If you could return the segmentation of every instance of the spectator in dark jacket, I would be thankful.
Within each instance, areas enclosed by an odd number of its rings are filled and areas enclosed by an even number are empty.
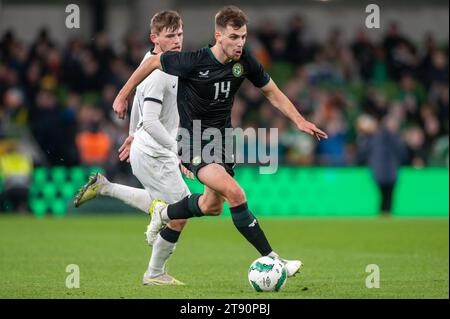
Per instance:
[[[390,213],[392,204],[392,196],[398,175],[398,170],[406,158],[406,148],[398,133],[398,122],[396,118],[388,115],[383,120],[379,126],[372,118],[360,118],[358,125],[360,132],[364,134],[358,145],[358,160],[359,164],[368,165],[379,188],[381,193],[381,212],[385,214]]]

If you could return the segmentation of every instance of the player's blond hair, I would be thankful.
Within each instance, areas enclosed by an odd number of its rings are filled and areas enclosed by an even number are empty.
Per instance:
[[[229,25],[233,27],[234,29],[238,29],[248,24],[248,18],[242,10],[235,6],[230,5],[224,7],[216,14],[215,19],[215,26],[217,30],[219,28],[224,29]]]
[[[166,10],[156,13],[152,18],[150,24],[150,30],[152,34],[158,34],[165,29],[172,32],[178,29],[183,26],[183,23],[181,17],[178,12],[171,10]]]

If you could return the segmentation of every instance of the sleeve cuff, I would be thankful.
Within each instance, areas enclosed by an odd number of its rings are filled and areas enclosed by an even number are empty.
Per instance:
[[[271,77],[268,74],[267,77],[260,83],[258,83],[258,85],[256,87],[260,88],[266,85],[270,82]]]
[[[162,104],[162,101],[158,99],[150,97],[146,97],[145,99],[144,97],[144,102],[146,101],[155,102],[161,104]]]

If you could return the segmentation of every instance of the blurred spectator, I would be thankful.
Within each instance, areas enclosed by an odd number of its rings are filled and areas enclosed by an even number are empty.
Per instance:
[[[360,139],[358,143],[358,163],[368,165],[379,188],[381,195],[381,213],[388,214],[391,210],[393,190],[397,180],[397,176],[400,166],[405,162],[406,156],[406,151],[405,146],[398,134],[398,123],[396,118],[387,116],[383,120],[379,126],[376,120],[367,115],[362,115],[358,120],[358,127],[360,134]]]
[[[389,77],[388,72],[388,68],[386,60],[386,54],[384,49],[380,47],[376,47],[378,48],[375,48],[375,59],[374,63],[370,80],[370,82],[376,85],[380,85],[381,84],[386,83]]]
[[[424,82],[428,88],[434,85],[448,85],[449,81],[448,59],[444,53],[440,50],[435,50],[431,56],[431,61],[429,67],[425,72],[425,77]]]
[[[402,34],[397,23],[392,23],[381,41],[372,40],[364,30],[356,30],[355,38],[349,42],[344,41],[342,32],[337,28],[329,30],[327,39],[321,43],[314,42],[315,37],[307,33],[308,23],[304,16],[293,15],[286,27],[269,16],[248,35],[247,48],[257,57],[297,108],[309,119],[318,119],[322,127],[329,131],[330,139],[319,143],[309,136],[298,132],[290,123],[279,119],[279,112],[267,103],[265,97],[246,80],[236,98],[232,114],[232,125],[243,127],[279,127],[280,164],[307,165],[350,165],[357,162],[357,117],[365,112],[379,121],[388,122],[391,118],[399,123],[398,138],[404,138],[407,144],[409,163],[416,166],[431,165],[445,165],[445,140],[448,136],[448,43],[438,43],[432,33],[428,33],[423,41],[415,47],[410,39]],[[128,121],[118,120],[111,110],[113,100],[118,91],[138,65],[148,48],[149,41],[135,32],[126,33],[121,50],[113,50],[107,34],[99,32],[87,41],[77,36],[72,37],[63,45],[56,44],[47,30],[41,29],[32,45],[26,45],[9,30],[0,36],[0,140],[8,138],[20,138],[31,152],[35,164],[65,165],[69,166],[94,162],[103,166],[111,177],[124,174],[130,167],[119,162],[113,149],[119,147],[127,133]],[[86,150],[98,143],[99,149],[92,153]],[[91,105],[86,112],[85,104]]]
[[[354,56],[357,61],[359,61],[359,72],[362,78],[366,81],[370,80],[372,76],[375,63],[375,46],[370,40],[367,35],[365,31],[359,30],[356,37],[355,41],[351,44],[351,48]]]
[[[342,39],[342,33],[340,29],[338,28],[333,28],[329,33],[328,38],[325,42],[323,46],[323,52],[328,62],[334,63],[338,61],[339,59],[339,54],[342,49],[343,49],[344,45]]]
[[[323,165],[338,166],[342,166],[346,164],[346,148],[347,128],[344,120],[342,100],[338,94],[332,97],[323,105],[322,110],[316,118],[318,125],[324,128],[328,135],[328,138],[318,143],[316,152],[318,164]]]
[[[64,71],[64,81],[68,84],[69,88],[77,92],[82,92],[84,83],[83,74],[81,66],[82,62],[82,57],[84,50],[84,45],[79,37],[75,37],[70,39],[67,45],[64,55],[64,61],[63,65]]]
[[[32,121],[30,124],[33,135],[39,145],[46,155],[49,165],[63,165],[66,151],[69,147],[73,147],[73,143],[68,145],[65,136],[67,133],[63,125],[63,121],[62,117],[61,108],[54,93],[49,90],[43,89],[38,92],[35,101],[35,107],[30,117]]]
[[[2,143],[5,145],[5,149],[0,148],[0,180],[3,180],[3,189],[0,193],[0,211],[28,211],[28,194],[32,179],[33,163],[31,159],[24,153],[20,151],[15,143],[12,141],[7,143]]]
[[[387,55],[387,62],[390,75],[393,79],[398,80],[400,77],[400,75],[406,72],[414,73],[417,62],[415,54],[415,49],[410,41],[400,33],[399,27],[397,22],[391,22],[388,32],[383,42],[383,47]]]
[[[423,130],[419,126],[415,125],[407,129],[404,134],[407,146],[408,152],[408,158],[407,163],[415,167],[425,167],[427,160],[427,154],[425,146],[425,138]]]
[[[265,47],[257,37],[251,30],[249,30],[247,39],[246,46],[258,60],[263,66],[265,69],[269,68],[272,61]]]
[[[289,24],[289,29],[287,33],[286,40],[286,60],[295,65],[299,65],[305,63],[309,57],[311,49],[306,42],[304,38],[305,28],[304,20],[301,16],[295,15],[290,19]]]
[[[103,87],[103,89],[101,93],[101,98],[99,104],[99,105],[102,110],[106,119],[107,117],[109,120],[113,120],[116,116],[113,111],[112,106],[115,98],[118,92],[118,91],[115,86],[111,84],[108,84]]]
[[[111,140],[107,133],[101,130],[101,126],[103,119],[103,114],[101,110],[87,105],[82,107],[79,119],[83,129],[76,135],[76,143],[81,160],[83,165],[101,165],[107,162],[111,149]]]
[[[308,73],[309,83],[313,85],[326,84],[341,84],[343,80],[342,74],[340,74],[336,67],[326,58],[326,51],[318,51],[314,57],[314,61],[305,66]]]
[[[64,132],[62,135],[62,141],[63,145],[65,145],[63,153],[64,153],[64,165],[71,166],[80,164],[79,156],[75,143],[76,135],[78,130],[77,115],[80,109],[81,99],[79,95],[73,92],[69,92],[67,99],[66,107],[62,110],[61,114],[61,118],[62,124],[64,128]]]
[[[425,94],[422,86],[413,78],[412,74],[406,73],[401,76],[400,81],[400,90],[398,96],[396,96],[396,99],[402,101],[404,105],[409,122],[410,121],[413,123],[419,123],[420,119],[420,107],[425,100]]]
[[[387,114],[389,105],[388,104],[388,100],[386,96],[381,92],[371,85],[367,90],[367,94],[363,103],[363,111],[369,115],[373,116],[375,119],[380,120]]]
[[[94,58],[99,64],[99,75],[104,82],[107,78],[109,71],[109,65],[112,60],[115,56],[115,54],[110,44],[107,34],[103,32],[99,32],[94,36],[94,40],[91,49],[92,54]]]
[[[28,121],[28,111],[25,106],[25,99],[24,94],[22,90],[18,88],[11,88],[5,91],[3,98],[4,105],[0,107],[0,131],[2,131],[5,136],[7,132],[9,136],[17,138],[21,136],[21,131],[26,130]]]
[[[269,18],[265,18],[267,19],[263,19],[259,29],[258,36],[259,39],[265,48],[271,58],[273,59],[275,53],[275,49],[276,39],[280,39],[281,35],[277,28],[276,27],[274,21]]]

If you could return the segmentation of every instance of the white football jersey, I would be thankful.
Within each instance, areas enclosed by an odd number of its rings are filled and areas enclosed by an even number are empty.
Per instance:
[[[158,69],[155,70],[137,86],[132,108],[139,107],[139,120],[134,137],[134,142],[137,148],[151,156],[172,156],[175,154],[161,145],[153,139],[151,135],[147,133],[143,127],[143,106],[146,99],[162,104],[161,113],[159,118],[161,123],[172,137],[176,140],[179,123],[179,117],[177,105],[178,77],[170,75]],[[152,52],[147,52],[142,62],[146,59],[151,56]]]

